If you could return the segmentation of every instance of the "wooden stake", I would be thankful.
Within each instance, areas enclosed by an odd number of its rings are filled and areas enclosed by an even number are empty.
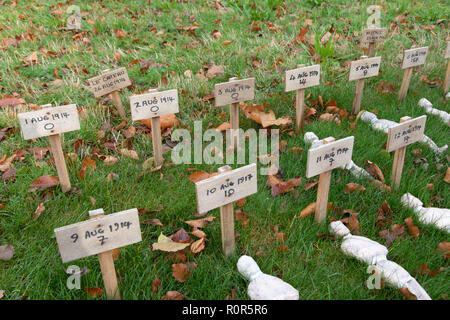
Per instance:
[[[353,103],[352,110],[352,114],[354,114],[354,115],[359,113],[362,99],[364,84],[364,80],[366,79],[362,78],[364,79],[358,79],[356,83],[355,89],[355,93]],[[367,56],[361,56],[361,59],[366,59],[369,57]]]
[[[447,69],[444,82],[444,94],[445,94],[449,91],[450,85],[450,59],[446,59],[448,60]]]
[[[220,207],[221,226],[222,242],[222,247],[224,255],[228,258],[233,254],[235,247],[234,222],[234,202],[230,203]],[[231,167],[227,165],[218,168],[218,173],[223,173],[231,171]]]
[[[239,126],[239,104],[237,103],[233,103],[231,104],[230,105],[230,116],[231,136],[232,146],[237,148],[237,137]],[[233,77],[228,79],[230,80],[228,81],[234,81],[239,79],[237,77]]]
[[[98,254],[99,261],[107,297],[110,300],[121,300],[120,296],[115,268],[113,259],[112,250],[104,252]],[[89,211],[90,219],[96,219],[105,215],[103,209],[98,209],[96,210]]]
[[[328,199],[332,170],[328,171],[320,174],[319,179],[316,204],[315,207],[315,220],[318,224],[322,222],[326,219],[326,215],[328,203]],[[323,140],[323,144],[327,144],[335,141],[335,137],[329,137]]]
[[[159,116],[157,117],[151,117],[152,137],[153,150],[154,154],[155,166],[158,166],[162,164],[164,159],[163,158],[162,146],[161,137],[161,131],[160,118]],[[158,89],[150,89],[149,91],[150,93],[154,93],[158,91]]]
[[[400,185],[402,173],[406,151],[406,146],[395,150],[393,165],[392,172],[391,187],[394,189],[398,188]],[[407,121],[411,119],[411,117],[407,116],[400,118],[400,123]]]
[[[62,191],[67,192],[71,190],[71,185],[69,176],[65,161],[61,143],[60,134],[49,135],[50,147],[54,158],[58,176]],[[47,108],[51,107],[51,104],[41,105],[41,109]]]
[[[127,119],[125,111],[119,95],[118,91],[114,91],[110,93],[110,97],[114,104],[119,114],[122,119],[127,121]],[[108,72],[111,69],[106,69],[102,71],[103,74]]]
[[[305,90],[303,89],[300,89],[296,90],[296,133],[299,134],[301,130],[303,134],[304,116],[304,104]],[[297,67],[300,68],[306,66],[303,64],[298,64]]]
[[[407,68],[404,70],[404,74],[400,90],[399,91],[399,96],[398,101],[400,102],[404,100],[406,96],[409,86],[409,85],[413,70],[413,67],[409,68]]]
[[[373,57],[374,55],[376,43],[374,42],[370,42],[368,46],[368,57]]]

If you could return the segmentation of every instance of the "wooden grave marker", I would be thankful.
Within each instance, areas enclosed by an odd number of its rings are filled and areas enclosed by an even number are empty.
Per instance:
[[[388,138],[386,146],[386,151],[391,152],[395,150],[392,172],[391,184],[392,188],[398,188],[400,185],[401,178],[407,146],[420,140],[424,136],[425,125],[427,116],[425,115],[412,119],[407,116],[401,118],[400,123],[396,126],[388,129]]]
[[[26,140],[49,136],[51,151],[53,154],[60,184],[63,192],[71,191],[71,185],[66,165],[62,148],[60,134],[71,131],[80,130],[80,123],[77,108],[75,104],[64,105],[64,106],[51,107],[51,104],[41,106],[41,110],[22,113],[17,115],[21,129],[22,136]]]
[[[237,146],[237,135],[239,127],[239,102],[243,102],[249,100],[253,100],[255,97],[255,78],[249,78],[240,80],[235,77],[229,79],[229,82],[219,83],[215,85],[214,93],[215,97],[215,106],[219,106],[230,105],[230,113],[231,139],[233,146]]]
[[[296,131],[298,135],[303,130],[304,116],[304,105],[305,89],[309,87],[318,85],[320,81],[320,65],[318,64],[310,66],[305,67],[303,64],[299,64],[296,69],[286,71],[285,80],[285,92],[296,90]]]
[[[65,263],[97,254],[98,256],[106,292],[108,299],[120,300],[120,296],[112,253],[112,250],[142,241],[138,212],[136,208],[104,216],[104,209],[89,211],[90,220],[81,222],[55,229],[54,230],[59,250],[63,263]]]
[[[399,92],[399,96],[398,100],[402,102],[405,98],[408,90],[411,77],[412,76],[413,68],[417,67],[425,63],[426,58],[428,51],[428,47],[423,47],[419,48],[412,48],[404,51],[402,65],[402,69],[404,69],[404,74],[401,86]]]
[[[161,165],[163,161],[161,134],[160,116],[168,114],[179,113],[178,94],[177,89],[168,90],[160,92],[156,89],[150,89],[148,93],[130,96],[130,107],[133,121],[147,119],[151,119],[153,151],[154,150],[155,167]]]
[[[447,41],[447,45],[446,50],[444,55],[444,59],[447,59],[447,68],[444,83],[443,88],[444,86],[444,94],[445,94],[449,91],[450,85],[450,41]]]
[[[319,179],[316,204],[315,207],[315,221],[318,223],[325,221],[328,202],[328,197],[332,170],[336,168],[344,165],[351,161],[354,141],[354,137],[350,136],[336,141],[334,137],[330,137],[323,139],[323,145],[308,150],[306,177],[309,178],[320,174]]]
[[[381,56],[369,58],[366,56],[361,56],[361,60],[352,61],[351,63],[349,75],[349,81],[357,80],[355,88],[355,92],[352,109],[352,114],[358,114],[360,110],[364,86],[364,79],[369,77],[378,76],[381,62]]]
[[[220,207],[222,242],[223,252],[227,258],[233,254],[235,247],[234,222],[234,202],[257,192],[257,167],[255,162],[246,166],[233,170],[228,165],[218,168],[218,175],[200,181],[195,184],[198,208],[198,212],[205,212]]]
[[[93,93],[95,98],[98,98],[105,95],[109,94],[118,112],[122,119],[127,120],[125,111],[118,92],[117,91],[132,84],[128,76],[126,68],[123,67],[118,69],[110,71],[109,69],[103,70],[102,75],[97,76],[90,79],[88,79],[89,86]]]
[[[368,57],[372,57],[374,55],[376,43],[380,42],[384,42],[386,37],[387,32],[387,28],[378,28],[373,26],[369,28],[362,31],[361,43],[363,44],[368,43]]]

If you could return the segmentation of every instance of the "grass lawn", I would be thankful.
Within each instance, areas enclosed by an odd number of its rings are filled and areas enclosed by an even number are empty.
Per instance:
[[[178,88],[180,101],[177,126],[192,130],[194,121],[202,120],[204,129],[216,127],[228,120],[228,108],[214,108],[214,99],[207,99],[216,84],[234,77],[256,79],[256,103],[267,103],[278,117],[295,116],[295,92],[284,93],[283,73],[301,64],[321,63],[321,84],[306,90],[306,103],[324,113],[314,102],[320,95],[324,103],[335,99],[339,108],[351,111],[355,82],[348,82],[348,64],[364,54],[358,40],[369,16],[366,9],[373,1],[256,1],[188,1],[108,1],[80,3],[83,34],[76,36],[73,32],[62,30],[69,15],[65,10],[75,1],[2,1],[0,13],[0,90],[2,97],[15,95],[26,102],[19,107],[0,107],[0,128],[17,127],[0,142],[0,156],[10,157],[15,151],[50,145],[47,138],[23,141],[15,112],[29,112],[31,105],[76,103],[80,112],[81,130],[63,134],[64,153],[75,153],[76,157],[67,163],[72,186],[79,192],[64,194],[59,186],[43,191],[28,192],[31,183],[43,174],[57,176],[50,152],[40,161],[30,152],[11,164],[16,171],[14,179],[0,181],[0,245],[10,244],[15,247],[14,258],[0,262],[0,290],[4,290],[4,299],[93,299],[83,288],[104,287],[97,256],[93,256],[66,264],[62,264],[53,229],[88,219],[88,211],[102,207],[107,214],[133,208],[142,209],[141,221],[158,218],[164,226],[141,224],[142,242],[121,249],[116,265],[123,299],[160,299],[169,291],[178,291],[188,299],[224,299],[233,292],[236,299],[248,299],[247,282],[237,271],[236,262],[243,253],[254,257],[263,272],[280,277],[299,290],[301,299],[405,299],[396,288],[387,287],[374,291],[365,286],[367,265],[344,255],[340,249],[341,240],[317,236],[328,233],[329,218],[342,219],[342,213],[329,210],[326,223],[317,226],[312,216],[299,220],[300,211],[316,199],[317,187],[305,191],[305,185],[317,178],[305,179],[308,146],[301,135],[292,134],[295,124],[282,129],[280,139],[287,142],[286,151],[279,153],[285,180],[299,176],[304,177],[297,191],[272,197],[266,176],[258,175],[258,193],[248,197],[242,209],[249,217],[249,222],[236,221],[235,230],[238,234],[235,253],[229,260],[222,255],[219,209],[208,212],[217,218],[203,230],[207,235],[206,249],[197,254],[185,249],[186,261],[197,265],[187,281],[179,283],[172,274],[171,254],[150,249],[161,233],[168,236],[182,228],[191,231],[185,221],[197,219],[195,188],[189,177],[192,168],[211,172],[221,165],[173,165],[168,151],[162,170],[151,173],[143,167],[144,161],[153,156],[150,132],[141,131],[142,123],[131,123],[129,95],[156,87],[162,90]],[[435,250],[440,242],[449,241],[448,234],[434,227],[421,224],[413,212],[402,207],[400,197],[409,191],[427,205],[450,208],[449,187],[444,178],[450,158],[448,152],[438,156],[427,146],[417,143],[407,148],[401,186],[397,191],[385,192],[343,170],[333,170],[329,199],[334,206],[359,211],[360,235],[385,244],[375,223],[378,209],[386,199],[393,212],[391,224],[405,224],[405,235],[391,243],[388,257],[413,275],[433,299],[447,299],[450,292],[448,260]],[[376,55],[382,55],[380,75],[366,80],[361,109],[378,112],[378,118],[398,121],[403,116],[417,117],[425,113],[416,103],[424,96],[440,109],[450,112],[441,85],[435,86],[432,81],[444,79],[447,61],[443,59],[449,23],[449,7],[446,1],[404,1],[381,1],[381,26],[388,28],[387,40],[376,48]],[[304,131],[314,131],[320,138],[356,136],[352,161],[363,167],[366,159],[376,163],[390,183],[393,154],[381,149],[388,137],[360,120],[342,118],[340,124],[309,118]],[[126,67],[133,85],[119,92],[130,119],[122,129],[114,130],[122,121],[107,98],[95,99],[84,82],[105,70]],[[426,63],[413,73],[407,97],[399,104],[397,93],[404,75],[400,67],[403,50],[414,46],[430,46]],[[441,146],[449,143],[449,128],[435,116],[427,115],[425,134]],[[68,290],[66,268],[72,264],[91,269],[81,280],[81,290]],[[321,37],[333,26],[338,35],[332,49],[315,46],[316,56],[312,57],[309,46],[314,47],[315,33]],[[412,216],[421,233],[417,239],[408,234],[404,219]],[[88,171],[83,180],[78,174],[86,157],[95,160],[96,169]],[[344,193],[344,185],[355,181],[366,188],[366,192]],[[426,262],[431,270],[446,269],[433,276],[413,272]],[[240,127],[245,129],[261,127],[240,112]],[[416,162],[411,150],[421,148],[428,167]],[[123,156],[118,151],[124,147],[137,151],[139,161]],[[213,64],[223,67],[223,72],[206,77],[201,75]],[[121,161],[108,167],[98,155],[113,155]],[[302,28],[308,28],[305,42],[294,41]],[[395,92],[381,92],[382,81],[395,87]],[[33,216],[41,202],[46,210],[34,221]],[[153,279],[161,279],[161,288],[152,292]],[[138,129],[132,138],[125,137],[131,125]],[[285,233],[286,241],[277,241],[275,230]],[[106,141],[116,141],[119,148],[107,148]],[[35,51],[38,55],[36,64],[27,60]],[[305,148],[304,153],[293,152],[292,147]],[[117,179],[108,181],[111,173],[118,174]],[[97,299],[107,299],[104,293]]]

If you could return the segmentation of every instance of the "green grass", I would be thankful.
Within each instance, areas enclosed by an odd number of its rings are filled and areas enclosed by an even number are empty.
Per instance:
[[[240,255],[247,254],[255,258],[263,272],[278,276],[300,290],[300,299],[404,299],[395,288],[387,287],[374,293],[365,286],[367,266],[343,254],[339,248],[341,241],[317,237],[316,233],[328,233],[328,223],[316,226],[312,217],[302,220],[293,217],[316,198],[316,189],[304,191],[306,162],[305,151],[301,159],[290,150],[292,146],[307,148],[301,136],[282,135],[288,146],[280,161],[286,177],[304,176],[298,199],[290,193],[272,198],[265,176],[259,176],[258,193],[247,198],[243,211],[250,215],[250,224],[244,227],[236,221],[236,252],[230,260],[221,253],[219,210],[210,211],[216,220],[204,229],[208,239],[206,249],[198,254],[187,253],[187,259],[198,264],[188,282],[178,283],[172,275],[172,265],[167,253],[149,250],[161,232],[168,236],[181,228],[188,229],[184,221],[195,219],[196,205],[195,189],[186,169],[194,167],[209,172],[210,165],[170,165],[170,152],[162,171],[144,175],[138,182],[143,162],[152,155],[151,139],[139,131],[132,142],[141,160],[125,158],[99,144],[96,132],[104,122],[110,122],[113,127],[122,121],[100,106],[111,104],[94,98],[83,82],[105,69],[125,66],[135,86],[132,91],[125,89],[120,93],[127,110],[130,94],[156,86],[163,75],[168,81],[160,90],[178,88],[180,99],[180,126],[192,129],[194,120],[202,120],[204,128],[221,124],[219,113],[227,111],[196,99],[210,93],[215,84],[234,76],[256,78],[256,103],[267,102],[278,117],[288,115],[295,118],[294,93],[284,93],[283,74],[300,63],[312,64],[310,54],[300,45],[290,45],[307,19],[314,21],[307,36],[314,43],[314,33],[322,34],[332,26],[346,39],[333,39],[334,50],[322,48],[329,57],[322,66],[321,85],[306,90],[314,100],[320,94],[324,101],[336,100],[340,108],[351,110],[355,83],[347,81],[347,69],[344,63],[364,54],[357,41],[367,18],[366,9],[373,1],[362,1],[349,4],[345,1],[221,1],[228,11],[215,9],[213,1],[120,1],[84,2],[80,4],[87,43],[72,40],[73,33],[59,30],[69,16],[64,12],[72,3],[52,1],[19,2],[15,8],[2,4],[0,39],[33,34],[35,40],[22,40],[18,46],[1,49],[0,88],[2,95],[17,93],[28,103],[57,105],[75,103],[87,111],[81,118],[81,130],[64,134],[64,152],[73,152],[76,139],[89,140],[78,159],[68,165],[72,186],[82,191],[78,195],[63,194],[58,186],[46,201],[43,192],[27,193],[32,181],[44,174],[57,175],[48,155],[40,162],[28,154],[22,163],[16,161],[13,165],[17,172],[15,182],[1,182],[0,245],[11,244],[17,248],[14,257],[6,262],[0,261],[0,290],[5,290],[6,299],[91,299],[84,290],[67,290],[65,269],[70,265],[87,266],[91,271],[80,279],[82,288],[103,286],[98,259],[94,256],[63,265],[52,229],[88,219],[88,211],[102,207],[107,214],[131,208],[156,209],[160,203],[165,209],[140,219],[159,218],[164,227],[141,225],[143,242],[122,249],[115,266],[120,276],[120,288],[123,299],[159,299],[169,290],[177,290],[190,299],[224,299],[235,287],[237,299],[247,299],[247,283],[237,272],[236,263]],[[442,58],[449,21],[436,26],[432,33],[422,27],[448,17],[449,11],[445,1],[383,1],[382,24],[390,31],[384,44],[376,47],[376,54],[383,56],[380,76],[366,80],[361,109],[378,110],[378,117],[397,121],[403,116],[416,117],[424,113],[416,104],[423,96],[439,108],[450,111],[440,87],[430,87],[419,79],[421,75],[443,79],[446,65]],[[362,235],[384,244],[375,227],[376,208],[386,199],[394,212],[392,223],[400,223],[411,214],[421,233],[416,241],[410,236],[395,240],[387,256],[411,273],[425,262],[433,271],[444,265],[447,269],[433,277],[417,275],[417,279],[433,299],[445,299],[450,291],[448,262],[434,250],[438,243],[449,240],[448,234],[420,223],[411,210],[402,209],[399,199],[406,191],[437,207],[450,207],[448,185],[443,180],[448,163],[448,155],[436,156],[427,146],[416,144],[408,148],[400,189],[390,193],[380,192],[363,179],[357,179],[342,170],[333,170],[329,200],[338,207],[358,210]],[[313,131],[321,138],[355,136],[353,161],[360,166],[367,159],[376,163],[390,182],[393,155],[381,150],[387,135],[373,130],[359,120],[354,131],[349,131],[349,120],[344,120],[339,124],[315,121],[305,126],[305,131]],[[403,74],[400,68],[401,52],[413,45],[430,46],[426,64],[413,74],[408,95],[404,102],[398,103],[396,94],[382,94],[375,88],[383,79],[399,90]],[[97,167],[83,181],[78,175],[82,159],[99,147],[99,154],[117,155],[122,160],[111,168],[96,159]],[[9,156],[16,150],[48,145],[48,139],[43,138],[33,142],[23,140],[18,131],[0,143],[0,154]],[[440,146],[448,144],[449,130],[437,117],[428,116],[425,133]],[[195,76],[199,69],[213,62],[224,67],[224,76],[203,81]],[[288,252],[280,253],[272,230],[274,225],[287,235]],[[409,151],[420,147],[429,164],[428,170],[413,163],[414,158]],[[344,185],[350,182],[358,182],[368,188],[364,193],[344,194]],[[8,108],[0,111],[0,127],[18,126],[17,120],[9,117]],[[39,64],[25,68],[21,60],[37,50],[39,55]],[[135,59],[150,60],[158,65],[141,74],[141,63],[128,66]],[[397,31],[390,26],[401,13],[407,13],[408,24],[400,24]],[[241,114],[240,125],[243,130],[260,127]],[[45,59],[39,50],[40,46],[58,53],[58,57]],[[35,222],[31,218],[40,202],[47,208]],[[152,280],[160,278],[163,286],[157,293],[152,293]],[[110,131],[105,136],[123,142],[122,132]],[[199,24],[194,35],[181,29],[195,22]],[[55,78],[54,69],[64,82],[60,88],[50,84]],[[129,35],[119,40],[112,31],[121,28]],[[108,183],[105,178],[113,171],[120,179]],[[252,22],[257,20],[263,30],[251,31]],[[219,30],[224,37],[217,39],[211,36],[212,30]],[[269,19],[279,31],[274,33],[266,26]],[[121,52],[120,64],[114,58],[114,52]],[[194,75],[191,79],[182,74],[189,69]],[[154,28],[165,31],[161,36],[150,30]],[[222,46],[223,40],[233,40],[229,46]],[[434,190],[425,189],[428,183],[434,184]],[[340,218],[336,213],[329,212],[328,217]],[[254,59],[261,64],[255,68],[251,64]],[[51,13],[56,9],[62,13],[61,17]],[[444,167],[437,171],[438,160]],[[90,197],[96,198],[93,206]]]

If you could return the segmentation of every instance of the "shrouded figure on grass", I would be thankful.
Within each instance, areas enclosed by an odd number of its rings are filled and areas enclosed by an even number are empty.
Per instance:
[[[390,120],[384,119],[378,119],[376,115],[370,112],[366,111],[361,111],[359,115],[360,119],[365,122],[371,124],[372,128],[376,130],[381,131],[388,133],[388,128],[394,127],[398,125],[398,123]],[[426,144],[435,152],[439,154],[443,153],[448,149],[448,145],[442,146],[444,147],[439,148],[434,141],[424,134],[420,142]]]
[[[250,281],[248,289],[248,294],[252,300],[299,300],[299,292],[293,287],[291,285],[276,277],[269,275],[263,273],[253,258],[245,255],[240,257],[237,263],[237,267],[240,274]]]
[[[429,207],[423,208],[423,202],[408,192],[401,197],[401,201],[402,205],[413,210],[418,216],[421,223],[434,225],[438,228],[447,232],[450,233],[450,209],[443,208]]]
[[[361,236],[355,236],[351,234],[349,229],[340,221],[335,221],[330,223],[330,233],[344,240],[341,245],[341,249],[346,255],[351,256],[373,267],[373,270],[383,279],[389,284],[398,288],[404,288],[408,289],[410,293],[414,294],[418,300],[431,300],[428,294],[410,274],[398,264],[387,259],[388,249],[377,242]]]
[[[426,113],[436,116],[439,116],[443,122],[449,126],[450,126],[450,114],[445,111],[440,110],[435,108],[433,108],[433,104],[428,100],[425,98],[421,98],[418,103],[419,106],[425,109]]]

